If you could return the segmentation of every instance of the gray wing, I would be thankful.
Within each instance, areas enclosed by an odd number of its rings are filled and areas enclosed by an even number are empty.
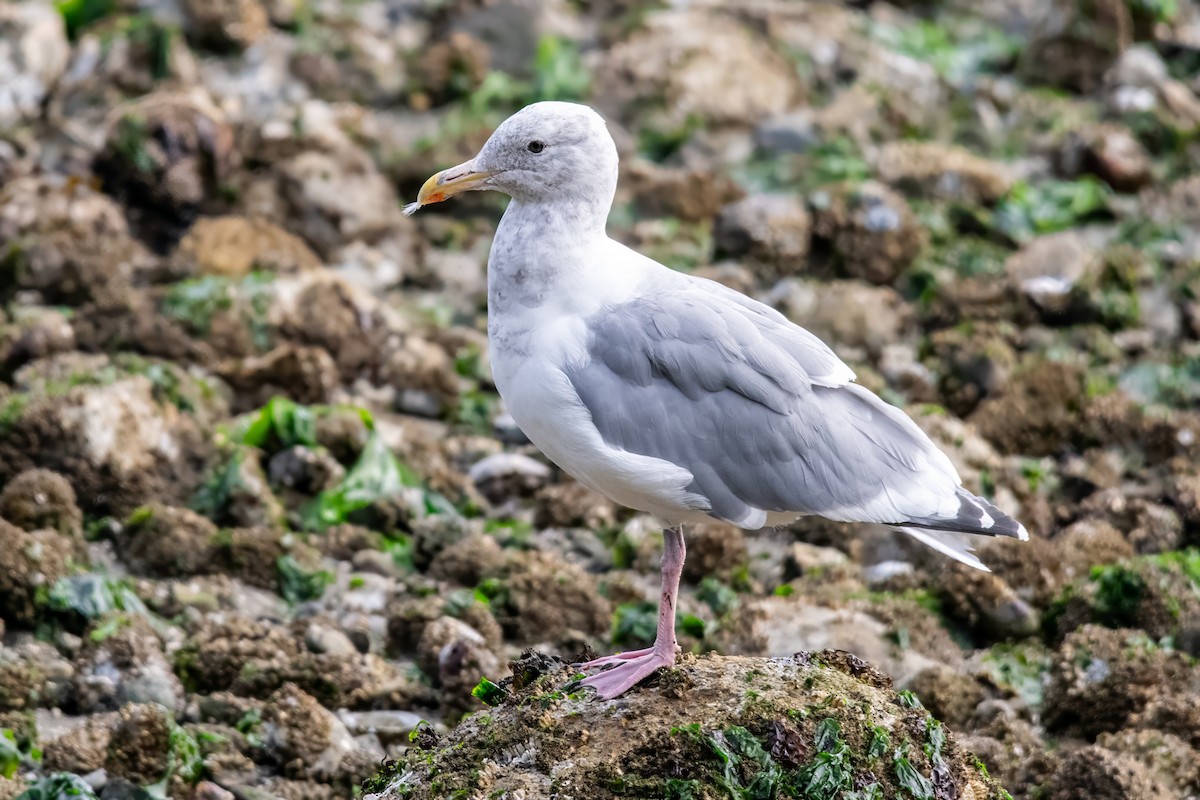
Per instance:
[[[977,532],[1004,516],[968,502],[950,462],[906,415],[852,382],[853,374],[823,342],[769,308],[715,283],[693,279],[673,285],[673,291],[609,307],[589,319],[588,360],[567,369],[567,375],[606,443],[633,453],[665,459],[689,470],[695,479],[687,489],[708,499],[712,516],[746,527],[762,527],[769,511],[816,514],[843,521],[868,521]]]

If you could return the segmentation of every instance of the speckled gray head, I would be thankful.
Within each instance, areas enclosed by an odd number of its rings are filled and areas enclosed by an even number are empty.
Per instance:
[[[616,149],[602,117],[589,107],[571,103],[546,101],[527,106],[500,125],[474,159],[433,175],[421,188],[417,202],[405,207],[405,213],[410,214],[422,206],[443,201],[464,191],[497,190],[524,202],[572,203],[580,201],[608,206],[615,191],[618,162]]]

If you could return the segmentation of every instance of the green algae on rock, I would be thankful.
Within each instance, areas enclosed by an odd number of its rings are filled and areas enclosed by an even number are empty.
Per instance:
[[[578,687],[577,676],[568,665],[527,650],[522,659],[509,665],[523,686],[505,678],[492,708],[469,717],[443,739],[410,749],[402,763],[388,768],[391,778],[368,781],[364,788],[379,800],[471,797],[578,798],[735,798],[797,797],[812,798],[886,798],[1000,800],[1009,796],[921,705],[901,702],[889,679],[855,656],[835,650],[773,659],[686,655],[677,667],[615,701],[602,701]],[[540,674],[530,680],[530,665]]]

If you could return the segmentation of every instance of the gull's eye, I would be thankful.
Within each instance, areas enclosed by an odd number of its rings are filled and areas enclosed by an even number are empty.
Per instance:
[[[530,152],[537,154],[542,152],[545,147],[544,143],[539,140],[533,140],[528,143],[527,148]]]

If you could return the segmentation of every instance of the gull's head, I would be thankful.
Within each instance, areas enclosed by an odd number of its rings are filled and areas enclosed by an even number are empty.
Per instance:
[[[606,214],[615,190],[618,158],[615,146],[602,117],[590,108],[579,104],[547,101],[530,105],[510,117],[497,128],[475,158],[431,176],[421,188],[416,202],[405,208],[409,215],[422,206],[443,201],[461,192],[475,190],[496,190],[526,202],[582,203],[601,206]]]

